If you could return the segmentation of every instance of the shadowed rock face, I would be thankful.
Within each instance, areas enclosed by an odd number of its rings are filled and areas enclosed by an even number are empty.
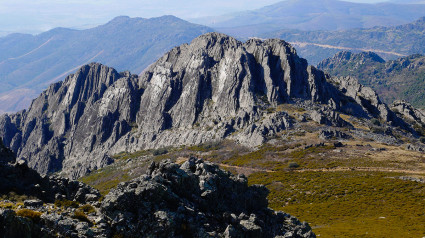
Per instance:
[[[166,54],[139,76],[132,75],[128,72],[120,73],[109,67],[95,63],[84,66],[64,81],[52,85],[36,99],[28,110],[0,117],[0,135],[17,156],[28,161],[29,166],[44,174],[61,170],[64,175],[75,178],[111,163],[111,155],[124,151],[134,151],[143,149],[196,144],[228,138],[249,146],[257,146],[278,132],[291,127],[291,121],[285,112],[266,112],[267,109],[283,103],[306,102],[324,104],[314,117],[320,123],[344,126],[335,110],[367,118],[378,117],[396,123],[396,119],[370,88],[364,87],[350,78],[332,79],[297,56],[294,48],[282,40],[250,40],[244,43],[222,34],[209,33],[193,40],[191,44],[185,44],[175,48]]]
[[[11,192],[18,193],[16,194],[36,197],[45,202],[53,202],[57,199],[61,199],[74,200],[79,202],[96,201],[100,198],[100,193],[89,186],[77,181],[74,181],[56,176],[47,177],[49,176],[42,177],[34,170],[28,167],[28,165],[22,159],[15,163],[10,163],[15,160],[15,158],[12,152],[2,144],[1,138],[0,140],[0,195],[6,195]]]

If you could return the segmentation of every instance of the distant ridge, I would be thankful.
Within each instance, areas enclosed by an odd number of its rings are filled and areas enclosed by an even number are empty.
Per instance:
[[[302,57],[306,58],[311,64],[316,64],[325,59],[331,57],[338,52],[343,50],[358,53],[362,51],[372,51],[376,53],[386,60],[394,59],[414,54],[425,54],[425,17],[422,17],[411,23],[396,26],[386,27],[378,27],[359,29],[344,30],[338,31],[310,31],[284,30],[268,33],[261,36],[267,38],[271,37],[284,39],[289,42],[293,42]]]
[[[212,27],[224,33],[243,38],[257,36],[269,32],[284,29],[293,29],[309,31],[314,30],[340,30],[358,28],[367,28],[377,26],[392,26],[409,23],[425,15],[425,4],[405,4],[401,0],[397,3],[386,2],[373,4],[363,3],[356,3],[344,1],[332,0],[289,0],[276,3],[275,4],[251,11],[237,12],[225,15],[207,17],[191,20],[194,22]]]

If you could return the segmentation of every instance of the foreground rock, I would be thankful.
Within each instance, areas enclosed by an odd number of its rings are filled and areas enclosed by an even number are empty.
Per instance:
[[[151,165],[146,175],[127,183],[121,184],[107,195],[102,203],[101,209],[112,221],[111,225],[114,232],[129,237],[274,237],[278,236],[289,237],[315,237],[307,223],[301,223],[295,218],[281,212],[276,212],[268,208],[267,194],[268,190],[263,186],[256,185],[248,186],[246,176],[234,176],[229,173],[219,169],[216,165],[197,159],[191,158],[180,166],[174,163],[166,162]]]
[[[101,204],[97,202],[96,192],[88,186],[79,186],[78,182],[58,179],[46,178],[49,187],[40,186],[45,190],[45,194],[57,194],[54,206],[47,196],[24,201],[23,205],[3,201],[0,210],[0,237],[143,237],[316,237],[308,225],[287,214],[269,209],[267,200],[268,190],[263,186],[258,185],[248,186],[246,177],[242,175],[236,176],[219,169],[216,165],[195,158],[191,158],[181,165],[167,161],[159,164],[152,163],[145,175],[126,183],[121,183],[106,196]],[[28,173],[18,175],[24,181],[33,180],[43,182],[43,178],[37,178],[33,170],[26,168]],[[21,190],[22,194],[29,196],[38,195],[29,190]],[[6,183],[5,178],[0,176],[0,184]],[[67,189],[65,194],[59,192],[58,188]],[[21,170],[10,165],[10,170]],[[90,191],[93,196],[86,196]],[[67,188],[64,182],[67,181]]]

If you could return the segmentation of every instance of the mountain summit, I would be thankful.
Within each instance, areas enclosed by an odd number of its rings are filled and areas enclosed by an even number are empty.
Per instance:
[[[222,140],[226,138],[250,147],[258,146],[281,131],[292,128],[295,121],[285,112],[284,105],[293,105],[307,111],[310,118],[317,123],[335,126],[351,126],[339,117],[340,112],[367,119],[376,118],[386,123],[410,130],[407,125],[382,103],[372,89],[363,86],[349,78],[331,78],[322,72],[307,64],[306,60],[298,57],[294,48],[284,41],[274,39],[262,41],[253,39],[243,43],[223,34],[209,33],[195,39],[189,44],[184,44],[168,52],[139,76],[124,72],[120,73],[109,67],[95,63],[84,66],[61,82],[52,85],[33,102],[29,110],[0,117],[0,137],[4,137],[4,143],[17,153],[19,158],[28,160],[29,165],[44,174],[61,170],[67,176],[75,178],[113,162],[111,156],[123,151],[132,152],[143,149],[190,145]]]

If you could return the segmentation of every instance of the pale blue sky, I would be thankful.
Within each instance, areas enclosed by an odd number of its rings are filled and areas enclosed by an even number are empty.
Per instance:
[[[116,16],[123,15],[127,15],[133,17],[143,17],[147,18],[169,14],[185,19],[204,16],[219,15],[237,11],[249,10],[258,8],[278,2],[280,0],[216,0],[212,1],[198,0],[0,0],[0,35],[4,35],[4,32],[22,32],[35,33],[48,30],[58,26],[67,27],[87,27],[105,23]],[[367,2],[369,3],[382,2],[382,0],[348,0],[354,2]]]

